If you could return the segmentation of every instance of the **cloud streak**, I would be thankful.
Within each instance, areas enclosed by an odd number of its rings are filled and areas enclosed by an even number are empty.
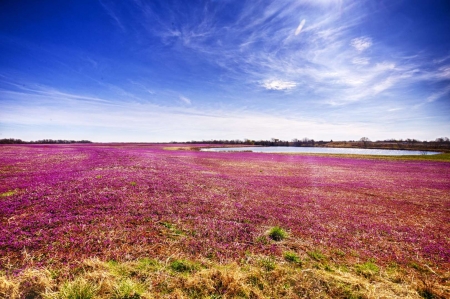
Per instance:
[[[304,26],[306,21],[304,20],[306,19],[303,19],[297,28],[295,32],[295,34],[296,36],[300,34]]]
[[[273,80],[267,80],[262,83],[262,85],[263,87],[268,90],[279,90],[279,91],[283,90],[287,90],[294,89],[297,85],[296,83],[291,81]]]
[[[107,4],[103,1],[102,0],[98,0],[101,5],[106,12],[120,29],[124,32],[126,31],[125,27],[120,19],[116,14],[114,9],[111,8],[111,3]]]
[[[366,50],[372,46],[372,39],[368,37],[358,37],[360,38],[356,38],[352,39],[350,43],[357,51],[361,52]]]
[[[188,105],[191,105],[191,100],[188,98],[184,96],[179,96],[179,99],[183,102]]]

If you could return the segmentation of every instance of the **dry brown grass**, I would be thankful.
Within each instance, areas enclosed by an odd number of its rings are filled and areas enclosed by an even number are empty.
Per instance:
[[[13,276],[0,275],[0,298],[38,298],[44,293],[54,286],[55,282],[52,277],[51,273],[46,269],[26,269],[17,276],[11,277]]]
[[[173,267],[174,260],[159,261],[148,259],[120,263],[114,262],[104,262],[97,259],[85,260],[80,267],[60,274],[50,269],[28,269],[17,275],[0,275],[0,298],[16,299],[23,298],[42,298],[46,299],[75,298],[81,299],[98,298],[134,299],[145,298],[448,298],[450,291],[447,277],[438,276],[431,273],[425,275],[396,268],[382,268],[379,272],[368,275],[362,275],[358,268],[324,264],[312,260],[304,260],[303,267],[296,263],[291,263],[271,257],[257,256],[251,256],[242,263],[217,264],[208,260],[194,261],[184,261],[192,267]]]

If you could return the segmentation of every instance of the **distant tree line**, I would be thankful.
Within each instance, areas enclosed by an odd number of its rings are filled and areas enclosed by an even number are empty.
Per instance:
[[[233,140],[204,140],[200,141],[192,140],[185,143],[192,144],[220,144],[243,145],[248,145],[269,146],[293,146],[297,147],[306,146],[310,147],[311,146],[319,146],[324,145],[330,141],[315,141],[314,139],[304,138],[300,140],[295,138],[290,141],[283,140],[275,138],[268,140],[252,140],[248,139],[240,140],[239,139]],[[177,143],[176,141],[172,143]]]
[[[408,138],[406,139],[393,139],[379,140],[375,142],[387,142],[406,143],[411,144],[424,142],[425,143],[430,143],[428,142],[435,143],[450,143],[450,139],[447,137],[439,137],[441,138],[437,138],[433,141],[422,141],[415,139]]]
[[[33,141],[24,141],[20,139],[8,138],[4,139],[0,139],[0,144],[63,144],[84,143],[92,143],[92,141],[86,140],[78,140],[80,141],[72,140],[59,140],[45,139]]]

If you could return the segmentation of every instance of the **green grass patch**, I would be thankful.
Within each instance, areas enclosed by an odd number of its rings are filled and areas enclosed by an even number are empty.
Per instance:
[[[123,277],[127,277],[129,274],[129,269],[126,268],[123,263],[120,263],[116,261],[112,260],[111,260],[106,263],[111,273],[115,275],[116,276]]]
[[[308,256],[312,259],[317,261],[321,261],[325,260],[326,257],[321,252],[317,250],[313,250],[315,251],[311,251],[307,252]]]
[[[284,255],[283,254],[285,260],[291,263],[301,264],[301,260],[299,256],[294,252],[285,252]]]
[[[170,269],[176,272],[185,273],[189,273],[199,269],[199,267],[198,265],[186,260],[175,260],[170,263]]]
[[[258,262],[261,267],[266,271],[273,271],[276,267],[275,259],[272,257],[261,257]]]
[[[124,279],[119,282],[114,288],[112,294],[111,299],[140,299],[145,290],[144,286],[140,285],[142,284],[137,283],[130,279]]]
[[[393,160],[410,160],[431,161],[435,161],[450,162],[450,153],[440,153],[442,154],[430,155],[414,155],[394,156],[368,156],[364,155],[365,158],[375,158]]]
[[[11,196],[17,193],[17,191],[13,190],[12,191],[8,191],[0,194],[0,197],[6,197]]]
[[[356,265],[355,268],[357,273],[367,278],[371,278],[376,275],[379,274],[380,270],[378,266],[375,264],[373,260],[370,260],[365,263]]]
[[[92,283],[82,278],[78,278],[73,281],[63,284],[59,291],[59,292],[51,294],[46,298],[57,299],[90,299],[94,298],[98,290],[98,287]]]
[[[176,235],[184,235],[185,233],[174,224],[173,224],[169,222],[160,222],[160,224],[169,230],[171,234]]]
[[[159,264],[156,260],[148,258],[143,258],[138,260],[137,268],[140,270],[145,271],[153,270],[158,268],[159,266]]]
[[[317,156],[336,157],[340,158],[361,159],[369,159],[386,160],[409,161],[413,160],[422,161],[450,162],[450,153],[444,153],[433,155],[407,155],[399,156],[377,155],[370,155],[348,154],[336,154],[306,153],[284,153],[284,155],[298,155]],[[432,151],[434,150],[429,150]]]
[[[268,234],[269,238],[275,241],[280,241],[286,238],[287,236],[287,232],[282,228],[278,226],[275,226],[270,229]]]

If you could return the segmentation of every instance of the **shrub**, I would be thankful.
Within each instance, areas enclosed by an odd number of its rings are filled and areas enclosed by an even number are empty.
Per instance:
[[[270,238],[275,241],[280,241],[286,238],[287,236],[287,234],[285,230],[278,226],[274,226],[276,227],[271,228],[268,235],[269,235]]]

